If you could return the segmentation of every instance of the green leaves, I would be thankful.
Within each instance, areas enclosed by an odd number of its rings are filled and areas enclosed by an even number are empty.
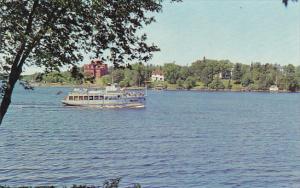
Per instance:
[[[170,84],[175,84],[180,77],[180,71],[181,67],[180,66],[175,64],[176,63],[168,63],[164,65],[163,70],[165,78]]]
[[[281,1],[284,3],[285,6],[289,5],[288,4],[289,0],[284,0]],[[291,1],[297,2],[299,0],[290,0]]]
[[[236,63],[234,66],[232,74],[233,81],[234,80],[236,81],[234,82],[238,84],[242,82],[241,81],[243,74],[242,69],[242,65],[240,63]]]
[[[103,0],[101,1],[90,0],[86,1],[78,0],[68,0],[32,1],[2,1],[0,4],[0,10],[1,30],[0,34],[1,48],[3,52],[3,56],[12,59],[16,56],[16,49],[19,49],[22,44],[25,48],[21,50],[22,57],[26,57],[22,63],[19,59],[19,63],[34,64],[40,67],[57,70],[60,67],[67,64],[74,64],[82,60],[83,52],[87,53],[94,57],[98,56],[105,60],[109,60],[116,64],[124,63],[129,60],[130,61],[145,62],[152,58],[152,52],[157,51],[158,47],[154,45],[149,45],[146,43],[147,37],[145,34],[138,34],[140,28],[155,21],[152,16],[148,16],[147,12],[158,12],[162,9],[161,1],[154,0],[144,1]],[[104,57],[103,54],[109,54]]]
[[[214,79],[209,85],[209,88],[218,90],[219,89],[225,89],[225,87],[222,81],[218,78]]]

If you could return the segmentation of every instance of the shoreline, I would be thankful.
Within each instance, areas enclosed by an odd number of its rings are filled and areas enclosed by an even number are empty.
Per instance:
[[[261,90],[245,90],[243,89],[239,90],[223,89],[193,89],[193,88],[189,90],[185,89],[166,89],[162,90],[152,89],[150,90],[165,91],[187,91],[204,92],[224,92],[241,93],[300,93],[300,91],[293,92],[289,91],[281,90],[277,91]]]
[[[162,89],[148,88],[148,90],[159,91],[186,91],[205,92],[231,92],[236,93],[234,92],[249,93],[253,92],[256,93],[300,93],[300,91],[293,92],[285,90],[274,91],[264,90],[257,90],[237,89],[218,89],[200,88],[184,89],[180,89],[170,88]],[[99,88],[104,87],[94,84],[82,84],[78,85],[74,84],[75,85],[69,84],[59,84],[55,83],[51,84],[32,83],[31,85],[34,87],[67,87],[65,88],[80,87]],[[128,87],[125,89],[131,90],[144,89],[144,87]]]

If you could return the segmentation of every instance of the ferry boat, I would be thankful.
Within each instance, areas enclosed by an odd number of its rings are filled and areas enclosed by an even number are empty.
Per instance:
[[[62,102],[64,105],[73,106],[100,107],[101,108],[141,108],[145,107],[146,97],[145,92],[140,90],[131,91],[121,90],[118,84],[113,84],[108,86],[104,89],[94,89],[80,88],[76,88],[66,96]]]

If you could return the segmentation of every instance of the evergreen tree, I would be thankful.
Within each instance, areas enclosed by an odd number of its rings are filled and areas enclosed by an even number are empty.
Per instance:
[[[232,79],[236,82],[234,83],[239,84],[241,83],[242,75],[243,77],[242,68],[242,64],[238,63],[237,62],[234,66],[232,74]]]

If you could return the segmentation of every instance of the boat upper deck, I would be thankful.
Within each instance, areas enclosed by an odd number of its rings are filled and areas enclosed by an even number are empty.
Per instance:
[[[120,88],[117,84],[113,84],[109,86],[108,85],[105,89],[93,88],[74,88],[65,98],[65,100],[118,100],[126,98],[136,98],[145,97],[145,93],[141,91],[128,91],[120,89]]]

